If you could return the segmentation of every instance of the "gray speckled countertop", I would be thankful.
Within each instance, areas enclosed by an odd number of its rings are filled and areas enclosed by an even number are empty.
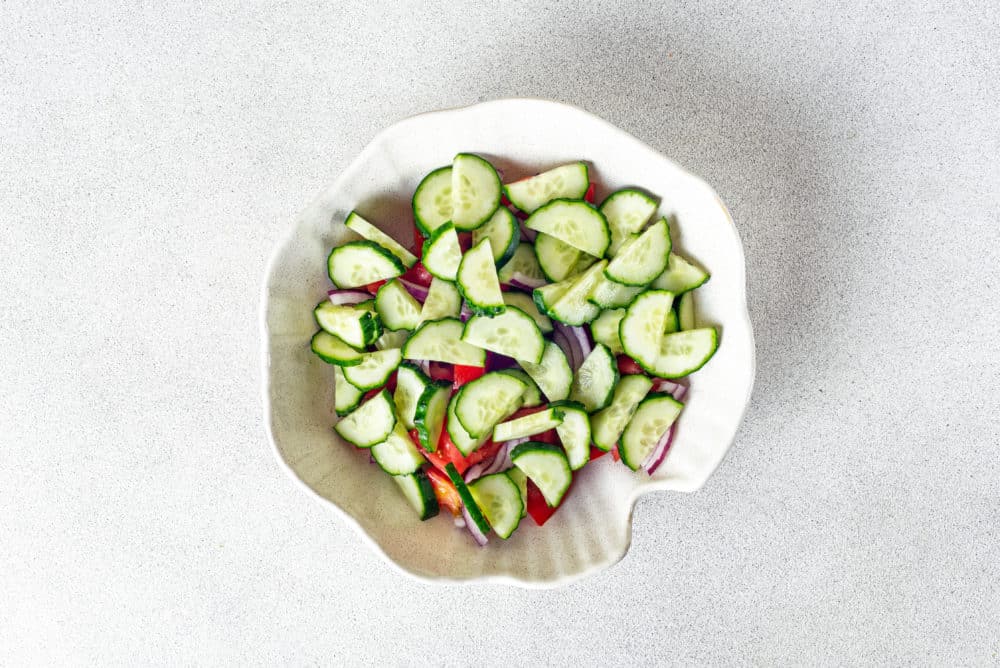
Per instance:
[[[488,3],[456,1],[415,9],[390,1],[338,8],[335,3],[46,3],[0,2],[0,313],[0,663],[405,664],[404,653],[429,663],[620,664],[997,664],[1000,660],[1000,375],[1000,11],[995,3],[791,3],[793,9],[758,3]],[[701,493],[646,496],[636,507],[632,551],[609,571],[560,590],[435,587],[403,577],[373,554],[343,521],[291,485],[265,446],[258,387],[257,320],[259,285],[267,256],[293,216],[385,125],[419,111],[520,94],[576,103],[629,131],[712,183],[730,207],[745,243],[759,372],[749,413],[728,458]]]

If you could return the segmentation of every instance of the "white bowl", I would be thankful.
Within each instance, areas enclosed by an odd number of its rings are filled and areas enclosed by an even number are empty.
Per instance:
[[[380,133],[329,188],[299,216],[269,262],[263,291],[261,328],[265,422],[280,463],[306,489],[335,509],[393,564],[408,573],[428,580],[501,582],[536,587],[561,585],[612,565],[623,557],[630,543],[632,509],[640,494],[660,490],[691,492],[700,488],[720,463],[733,440],[748,404],[754,376],[754,343],[746,305],[744,257],[738,234],[724,205],[709,186],[625,132],[588,113],[565,104],[531,99],[507,99],[419,115],[399,122]],[[484,549],[476,546],[466,531],[457,529],[447,516],[419,522],[393,482],[360,452],[338,440],[331,427],[334,422],[332,369],[310,352],[309,341],[316,328],[311,311],[329,287],[325,264],[329,251],[350,235],[341,223],[353,208],[408,246],[412,237],[411,196],[421,177],[462,150],[484,154],[503,170],[508,181],[580,158],[592,164],[592,179],[599,184],[598,198],[628,184],[642,187],[662,198],[661,215],[675,214],[674,246],[712,272],[711,280],[696,292],[698,320],[721,327],[721,346],[712,361],[690,378],[690,388],[669,456],[654,476],[630,471],[607,455],[581,471],[565,504],[542,528],[528,518],[507,542],[494,537]]]

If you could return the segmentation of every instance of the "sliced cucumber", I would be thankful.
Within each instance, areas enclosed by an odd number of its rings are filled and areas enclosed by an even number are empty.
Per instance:
[[[513,214],[505,207],[499,207],[489,220],[472,232],[472,242],[474,246],[486,238],[490,239],[491,248],[496,266],[500,267],[505,265],[513,257],[520,242],[520,231],[518,223]]]
[[[539,406],[545,403],[541,394],[541,391],[537,385],[523,369],[515,368],[501,369],[497,372],[514,376],[526,384],[526,388],[522,396],[522,400],[521,405],[527,408]]]
[[[607,346],[597,343],[592,351],[585,359],[577,371],[571,388],[570,399],[583,405],[586,410],[591,413],[604,408],[610,403],[614,388],[619,379],[619,374],[616,360]]]
[[[651,287],[672,292],[678,294],[697,288],[706,282],[710,277],[708,273],[677,254],[670,253],[666,270],[652,282]]]
[[[397,279],[393,279],[379,288],[375,301],[375,309],[384,327],[390,330],[414,330],[420,323],[421,305]]]
[[[519,418],[498,424],[493,428],[493,442],[503,442],[519,438],[535,435],[555,428],[563,421],[563,412],[558,408],[554,407],[524,416]]]
[[[521,398],[526,386],[519,378],[496,372],[490,372],[463,386],[456,395],[455,414],[465,431],[474,439],[491,433],[495,425],[512,413],[521,405]]]
[[[625,245],[609,264],[605,270],[605,275],[610,279],[620,284],[634,286],[645,286],[658,277],[666,268],[671,248],[671,237],[666,219],[660,219],[632,241]]]
[[[534,249],[538,264],[546,279],[552,282],[562,281],[570,276],[580,260],[585,254],[576,248],[567,244],[553,236],[540,232],[535,239]]]
[[[448,463],[445,468],[446,473],[458,492],[461,499],[469,516],[484,535],[490,533],[490,526],[476,502],[464,480],[453,463]]]
[[[508,184],[504,187],[508,200],[521,211],[529,214],[551,201],[560,198],[578,199],[583,197],[589,187],[589,177],[587,164],[578,162],[557,167],[532,177]]]
[[[520,242],[509,261],[502,265],[498,273],[498,277],[501,283],[509,283],[515,273],[522,274],[528,278],[546,280],[538,264],[533,245],[525,242]]]
[[[467,456],[484,444],[491,434],[488,432],[477,438],[472,437],[468,433],[462,426],[455,413],[455,408],[457,401],[458,394],[456,393],[450,400],[447,414],[446,429],[452,442],[463,456]]]
[[[411,333],[407,330],[391,331],[386,330],[374,345],[377,350],[384,350],[396,348],[402,349]]]
[[[462,255],[458,237],[454,226],[450,223],[445,223],[437,228],[424,243],[422,262],[427,270],[432,276],[449,281],[455,281]]]
[[[622,462],[633,470],[637,470],[653,451],[661,437],[675,421],[684,406],[667,393],[652,393],[642,400],[622,434],[618,449]]]
[[[544,347],[544,339],[541,331],[533,319],[518,307],[509,307],[502,313],[493,317],[483,316],[474,316],[466,323],[462,338],[466,343],[522,361],[537,363],[541,361]]]
[[[416,189],[412,201],[412,207],[416,226],[425,238],[430,236],[434,230],[452,219],[453,208],[452,197],[452,167],[448,165],[437,169],[425,176]]]
[[[393,403],[387,390],[383,390],[363,403],[356,409],[336,423],[334,429],[343,439],[360,448],[368,448],[387,439],[395,427],[397,422]]]
[[[380,351],[365,354],[359,365],[344,367],[344,373],[346,380],[359,389],[366,391],[379,387],[385,384],[390,376],[399,365],[402,359],[402,352],[399,348]]]
[[[558,199],[553,201],[534,212],[525,222],[526,227],[548,234],[581,251],[598,258],[603,257],[610,243],[610,236],[606,219],[598,210],[588,203],[581,200]]]
[[[572,383],[573,375],[565,354],[559,346],[551,341],[546,341],[541,362],[537,364],[521,362],[521,366],[541,390],[550,402],[563,400],[568,397]]]
[[[342,369],[338,366],[334,366],[334,408],[338,416],[342,417],[355,409],[360,403],[365,393],[348,382],[344,376]]]
[[[600,210],[606,217],[609,225],[611,236],[611,242],[608,253],[613,256],[630,235],[641,229],[654,214],[658,207],[657,201],[645,193],[635,189],[623,189],[615,192],[608,196],[601,205]]]
[[[518,488],[522,499],[523,508],[521,516],[523,517],[527,515],[527,478],[521,470],[515,467],[512,467],[506,471],[506,473]]]
[[[457,228],[466,231],[475,229],[490,219],[500,205],[501,191],[501,181],[495,169],[488,161],[474,154],[460,153],[452,161],[452,221]]]
[[[664,330],[664,334],[668,334],[676,332],[680,330],[678,312],[675,305],[668,314],[667,317]]]
[[[370,223],[353,210],[348,216],[345,222],[345,226],[364,238],[381,246],[395,256],[408,268],[413,266],[417,261],[417,257],[389,236]]]
[[[660,353],[648,367],[637,360],[649,373],[664,378],[678,378],[689,375],[704,366],[712,357],[718,348],[718,331],[714,328],[703,328],[667,334],[663,337]]]
[[[595,342],[600,343],[608,347],[611,353],[616,354],[624,352],[619,335],[619,326],[626,313],[626,309],[618,308],[603,311],[597,319],[590,323],[591,336]]]
[[[509,307],[514,307],[518,308],[524,312],[534,320],[539,329],[543,334],[552,332],[553,326],[550,319],[539,311],[531,296],[524,293],[513,291],[508,291],[503,293],[503,297],[505,304]]]
[[[411,439],[401,422],[397,422],[387,439],[374,445],[371,449],[371,455],[382,470],[393,476],[410,474],[418,471],[426,461]]]
[[[425,388],[418,400],[415,409],[413,422],[421,445],[427,450],[432,452],[437,449],[451,394],[451,384],[444,381],[431,381]]]
[[[415,429],[414,418],[418,402],[426,388],[431,384],[431,379],[427,377],[419,367],[409,362],[402,362],[397,370],[396,387],[394,397],[397,418],[403,423],[407,430]]]
[[[498,315],[504,311],[505,307],[493,258],[490,241],[487,237],[463,255],[458,272],[457,285],[463,297],[473,312],[482,315]]]
[[[539,489],[550,507],[558,506],[572,481],[572,472],[563,449],[555,445],[531,441],[515,446],[511,452],[511,460]]]
[[[694,291],[689,291],[682,294],[678,301],[676,309],[678,316],[678,330],[691,330],[696,328],[696,323],[694,305]]]
[[[403,357],[407,359],[426,360],[473,366],[485,366],[485,351],[462,341],[461,338],[464,326],[460,320],[452,318],[444,318],[423,323],[408,339],[403,349]]]
[[[447,318],[459,318],[462,299],[457,287],[451,282],[437,278],[433,278],[421,311],[420,317],[422,322]]]
[[[339,288],[354,288],[397,277],[405,271],[404,265],[396,256],[377,244],[368,240],[349,242],[333,249],[328,258],[328,273],[333,284]]]
[[[401,490],[404,496],[417,513],[421,522],[435,516],[439,513],[439,505],[432,485],[427,475],[421,471],[415,473],[392,477]]]
[[[649,290],[635,299],[628,309],[620,324],[619,333],[624,351],[646,370],[652,367],[660,353],[662,340],[665,332],[668,320],[671,316],[671,308],[674,295],[667,291]]]
[[[590,459],[591,430],[589,417],[585,409],[581,404],[574,402],[558,402],[552,406],[563,413],[562,422],[555,428],[565,451],[571,470],[577,470],[583,467]]]
[[[607,264],[607,260],[602,260],[575,277],[567,280],[571,282],[569,289],[559,297],[551,306],[548,313],[552,318],[569,325],[581,325],[595,319],[600,314],[600,308],[587,300],[594,286],[600,279]]]
[[[591,416],[591,424],[593,443],[599,448],[606,451],[610,450],[616,443],[639,403],[646,395],[652,387],[652,381],[645,376],[636,374],[623,376],[616,387],[611,404],[606,408]]]
[[[360,309],[353,306],[335,305],[327,299],[317,305],[314,310],[314,318],[321,328],[353,347],[362,348],[374,342],[382,334],[382,325],[378,315],[365,309]]]
[[[556,283],[551,283],[535,289],[532,294],[534,302],[540,312],[548,317],[552,317],[551,309],[555,302],[565,294],[573,284],[573,277]]]
[[[502,472],[482,477],[468,484],[470,492],[477,505],[496,534],[503,539],[507,539],[518,526],[524,511],[524,503],[517,485],[506,473]]]
[[[602,275],[595,284],[587,298],[592,303],[603,309],[612,309],[626,306],[646,288],[642,286],[630,286],[621,284],[609,279],[606,275]]]
[[[352,348],[335,336],[321,329],[312,338],[310,344],[312,351],[325,362],[345,367],[360,364],[364,353]]]

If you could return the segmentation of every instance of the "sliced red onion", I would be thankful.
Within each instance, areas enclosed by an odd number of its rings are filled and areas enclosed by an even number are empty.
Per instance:
[[[488,538],[478,527],[469,514],[467,509],[463,503],[462,510],[462,515],[464,519],[466,528],[468,529],[473,538],[480,547],[485,546],[488,542]]]
[[[452,381],[454,378],[454,372],[453,365],[447,363],[435,361],[431,361],[428,365],[427,374],[434,380],[443,380]]]
[[[575,372],[579,365],[576,361],[575,343],[568,338],[560,329],[555,329],[552,334],[552,341],[561,348],[565,354],[571,370]]]
[[[684,395],[687,389],[684,385],[665,379],[660,379],[655,382],[652,389],[656,392],[666,392],[672,395],[674,399],[680,401]]]
[[[429,288],[408,280],[400,278],[399,281],[403,286],[416,300],[422,304],[426,300],[429,293]]]
[[[530,292],[536,288],[541,287],[548,283],[545,279],[528,276],[520,272],[514,272],[509,281],[510,285],[519,289],[526,290]]]
[[[410,360],[418,365],[424,373],[425,375],[430,376],[430,360]]]
[[[528,228],[524,223],[523,218],[520,222],[520,229],[522,238],[528,241],[533,243],[536,239],[537,233],[535,230]],[[515,212],[515,216],[516,215],[521,212]],[[519,217],[523,216],[522,213]]]
[[[491,351],[487,351],[487,361],[486,366],[489,371],[495,371],[514,367],[518,365],[517,361],[513,358],[497,353]]]
[[[455,526],[459,528],[465,528],[466,524],[464,519],[459,516],[455,516],[453,520]]]
[[[567,336],[571,338],[571,342],[575,339],[579,355],[578,360],[578,366],[583,364],[584,361],[593,349],[593,345],[585,328],[577,326],[567,326],[560,324],[555,325],[564,329]]]
[[[372,299],[373,296],[369,293],[355,290],[346,290],[330,289],[328,293],[329,300],[336,305],[348,305],[360,303]]]
[[[473,314],[469,306],[463,301],[460,312],[460,319],[464,322],[468,321],[468,319],[472,317]]]
[[[653,451],[642,464],[642,468],[650,475],[654,473],[663,461],[669,449],[673,439],[676,423],[673,423],[661,437]]]

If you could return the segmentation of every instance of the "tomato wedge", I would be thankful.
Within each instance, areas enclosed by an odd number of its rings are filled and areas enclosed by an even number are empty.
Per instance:
[[[426,472],[440,506],[449,511],[455,518],[461,514],[462,502],[457,490],[445,474],[433,468],[429,468]]]
[[[453,371],[454,381],[454,388],[456,389],[484,375],[486,371],[484,367],[461,365],[454,365]]]
[[[559,506],[553,507],[549,507],[538,487],[529,479],[527,481],[527,512],[532,518],[538,526],[542,526],[561,506],[569,495],[575,481],[576,476],[570,481],[570,485],[562,499]]]
[[[374,295],[378,292],[379,288],[387,282],[386,280],[381,280],[365,285],[364,288],[365,290]]]
[[[590,182],[588,189],[584,196],[584,200],[594,205],[595,199],[595,182]]]
[[[591,445],[590,450],[590,461],[593,461],[609,453],[595,446]]]
[[[631,374],[641,374],[645,372],[633,359],[625,355],[619,355],[616,357],[619,372],[624,375]]]
[[[426,269],[421,262],[417,262],[401,276],[401,278],[408,281],[425,287],[429,287],[433,278],[433,277]]]

